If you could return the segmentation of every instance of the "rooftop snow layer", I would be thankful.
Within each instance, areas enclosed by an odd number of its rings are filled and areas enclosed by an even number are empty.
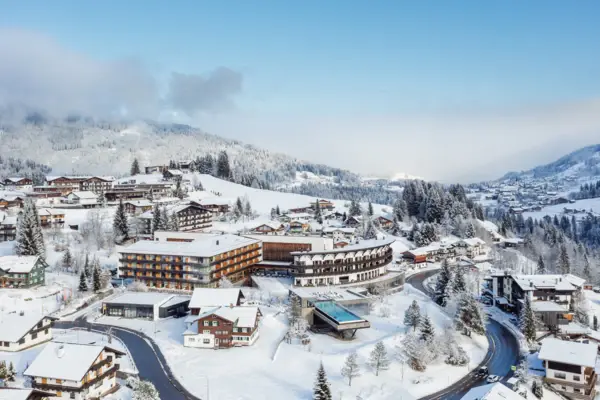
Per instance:
[[[192,297],[190,301],[189,308],[215,307],[237,305],[241,294],[241,290],[237,288],[196,288],[193,292]]]
[[[345,253],[365,250],[382,247],[387,245],[391,245],[396,239],[386,239],[382,240],[372,239],[370,240],[363,240],[356,244],[346,246],[346,247],[330,250],[319,251],[299,252],[290,252],[291,255],[306,255],[322,253]]]
[[[502,383],[498,382],[496,383],[483,385],[470,389],[460,400],[523,400],[523,398],[517,393],[510,389]]]
[[[520,286],[522,290],[527,291],[544,288],[551,289],[555,289],[561,291],[572,291],[582,286],[585,282],[585,280],[569,273],[564,275],[512,275],[512,277],[516,283]]]
[[[23,315],[15,314],[5,314],[0,317],[0,341],[13,342],[17,342],[41,321],[45,317],[39,314],[32,313]]]
[[[538,356],[538,359],[565,363],[573,365],[589,367],[595,367],[597,355],[597,344],[593,343],[587,343],[589,344],[575,342],[565,341],[559,339],[549,338],[542,342],[542,346]]]
[[[150,306],[161,305],[171,299],[175,295],[164,293],[155,293],[133,292],[129,292],[110,300],[104,302],[110,304],[127,304],[144,306]]]
[[[0,270],[6,271],[10,273],[29,273],[35,265],[39,257],[37,256],[23,256],[10,255],[6,256],[0,256]]]

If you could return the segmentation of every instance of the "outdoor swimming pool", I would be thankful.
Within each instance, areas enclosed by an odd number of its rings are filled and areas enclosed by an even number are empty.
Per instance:
[[[361,321],[364,319],[351,312],[342,307],[333,301],[323,301],[315,303],[315,307],[332,318],[339,323],[355,321]]]

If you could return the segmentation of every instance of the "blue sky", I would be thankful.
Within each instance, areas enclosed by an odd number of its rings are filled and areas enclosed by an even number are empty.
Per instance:
[[[253,119],[258,132],[267,129],[285,130],[285,122],[296,125],[296,119],[311,120],[322,126],[324,118],[332,125],[329,134],[340,140],[346,139],[345,127],[358,114],[374,119],[382,116],[386,130],[380,139],[401,134],[402,127],[390,130],[390,119],[437,118],[441,115],[488,116],[498,117],[581,103],[596,100],[600,89],[600,55],[598,51],[600,2],[594,1],[404,1],[170,1],[31,1],[0,1],[0,26],[28,30],[48,36],[69,50],[99,61],[130,59],[138,61],[164,86],[172,71],[190,74],[204,74],[222,65],[243,75],[243,89],[236,97],[236,115]],[[226,124],[228,117],[196,116],[195,121],[220,131],[214,133],[246,139],[238,130],[249,121]],[[414,162],[399,166],[375,167],[390,172],[409,168]],[[262,122],[271,119],[277,119],[277,129]],[[285,151],[285,142],[270,147]],[[297,154],[308,159],[311,154],[303,150]],[[435,135],[424,129],[423,135]]]

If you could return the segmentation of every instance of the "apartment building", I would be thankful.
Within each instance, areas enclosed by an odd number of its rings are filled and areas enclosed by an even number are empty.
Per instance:
[[[0,242],[16,240],[17,226],[17,216],[8,216],[0,211]]]
[[[120,277],[125,278],[131,278],[145,282],[150,287],[191,290],[197,287],[216,287],[223,276],[234,282],[244,280],[249,276],[251,267],[262,260],[262,249],[260,241],[244,237],[227,234],[218,235],[212,234],[194,234],[191,239],[177,238],[178,232],[167,232],[172,235],[163,241],[140,241],[120,251]]]
[[[173,213],[177,214],[179,231],[184,232],[197,231],[201,231],[211,227],[212,225],[212,212],[209,210],[197,205],[189,204],[177,204],[165,208],[161,208],[161,213],[165,210],[170,217]],[[152,235],[153,211],[147,211],[139,215],[141,226],[139,234],[143,237],[148,237]]]
[[[115,361],[126,353],[107,346],[86,344],[50,342],[39,354],[25,371],[24,375],[32,378],[32,388],[53,393],[55,397],[62,397],[70,399],[81,400],[101,397],[117,388],[116,376],[119,366]]]
[[[40,225],[43,227],[60,226],[64,225],[65,219],[65,215],[64,211],[60,211],[51,208],[39,209],[38,212],[40,219]]]
[[[582,343],[559,340],[561,339],[548,338],[543,341],[541,349],[538,356],[544,363],[544,367],[546,371],[545,382],[553,388],[568,398],[590,400],[594,399],[596,392],[595,385],[596,387],[597,375],[595,370],[598,348],[596,344],[592,343]]]

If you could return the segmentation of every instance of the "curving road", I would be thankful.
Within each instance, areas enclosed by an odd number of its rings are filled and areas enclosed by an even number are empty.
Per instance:
[[[146,380],[151,381],[159,392],[162,399],[177,400],[200,400],[185,389],[177,381],[170,370],[164,357],[157,346],[148,338],[142,337],[142,334],[125,329],[113,326],[113,335],[117,337],[123,341],[135,362],[140,378]],[[79,318],[73,322],[67,321],[55,321],[55,328],[60,329],[68,329],[75,328],[105,330],[107,326],[89,323],[82,318]]]
[[[489,343],[489,349],[482,363],[473,371],[454,384],[440,391],[422,398],[421,400],[460,400],[471,388],[485,384],[484,380],[475,376],[475,371],[481,366],[487,365],[490,375],[499,375],[505,383],[512,375],[511,366],[517,365],[520,351],[519,343],[509,330],[496,321],[488,318],[486,337],[487,336]],[[431,294],[423,284],[426,279],[438,273],[438,270],[429,270],[412,275],[407,278],[406,282],[426,294]]]

